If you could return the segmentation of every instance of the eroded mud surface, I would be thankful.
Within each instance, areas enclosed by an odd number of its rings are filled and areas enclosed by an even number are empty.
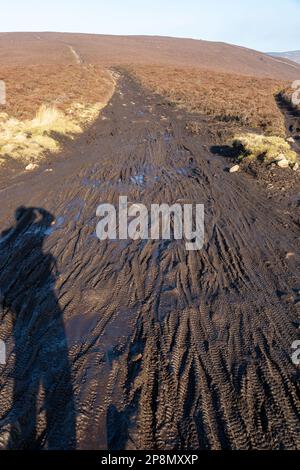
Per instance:
[[[300,370],[291,362],[292,343],[299,338],[300,287],[299,268],[299,185],[287,200],[269,194],[266,187],[248,174],[228,174],[226,159],[210,154],[204,137],[190,135],[185,129],[185,114],[144,91],[125,75],[109,105],[93,128],[72,144],[56,162],[30,174],[1,179],[0,195],[1,199],[0,218],[2,237],[0,242],[1,338],[7,345],[7,364],[0,367],[0,448],[103,449],[293,449],[300,448]],[[96,237],[96,207],[103,202],[118,203],[118,195],[127,195],[130,203],[205,203],[206,231],[204,249],[198,252],[187,252],[183,241],[120,241],[100,242]]]

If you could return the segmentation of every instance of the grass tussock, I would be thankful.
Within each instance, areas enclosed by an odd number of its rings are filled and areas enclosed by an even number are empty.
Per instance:
[[[233,140],[233,146],[241,148],[241,154],[240,159],[247,157],[251,159],[261,159],[267,163],[275,162],[281,159],[286,159],[291,164],[295,163],[297,159],[297,154],[291,148],[288,142],[286,142],[283,138],[276,136],[267,136],[250,133],[236,135]]]
[[[25,163],[29,161],[38,161],[46,152],[57,153],[60,149],[60,145],[57,139],[60,136],[67,136],[72,139],[76,134],[80,134],[86,124],[94,120],[98,116],[103,104],[85,105],[76,102],[66,114],[54,107],[41,106],[33,119],[29,120],[21,121],[14,118],[8,118],[0,121],[0,156],[3,164],[5,161],[5,156],[16,159],[21,160]]]
[[[13,118],[9,118],[0,122],[0,156],[17,159],[21,159],[25,163],[29,161],[38,160],[45,152],[49,151],[55,153],[60,149],[59,143],[53,136],[53,134],[66,135],[73,135],[81,131],[79,125],[68,119],[63,112],[53,107],[48,107],[42,105],[33,119],[23,121]],[[5,158],[2,158],[2,163],[5,163]]]
[[[0,121],[0,165],[4,165],[7,159],[16,159],[26,164],[30,162],[38,162],[47,152],[56,153],[60,150],[59,137],[65,136],[72,138],[77,134],[81,133],[86,126],[97,118],[100,112],[112,95],[114,88],[114,81],[110,74],[96,67],[67,66],[61,67],[48,67],[49,76],[45,76],[45,69],[40,67],[27,67],[20,76],[16,74],[16,70],[0,70],[0,78],[5,79],[7,84],[7,103],[5,107],[1,106]],[[29,72],[32,72],[32,77],[28,76]],[[28,78],[28,83],[24,78]],[[53,72],[57,72],[58,76]]]
[[[265,133],[266,135],[285,136],[285,125],[283,116],[276,104],[275,96],[286,86],[286,82],[270,79],[258,78],[191,68],[183,68],[152,66],[136,66],[129,69],[143,85],[164,96],[177,105],[186,109],[190,112],[204,114],[212,117],[216,123],[226,123],[227,128],[236,129],[250,129]]]

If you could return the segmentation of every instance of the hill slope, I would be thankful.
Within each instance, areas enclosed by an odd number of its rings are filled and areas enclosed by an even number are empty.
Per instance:
[[[273,52],[268,55],[275,57],[276,58],[282,58],[290,60],[300,64],[300,50],[296,51],[292,51],[277,53],[275,52],[274,54]]]
[[[94,63],[103,65],[136,64],[148,64],[201,67],[213,70],[257,76],[292,80],[300,77],[300,67],[287,60],[280,60],[259,52],[241,47],[221,43],[198,40],[161,37],[129,36],[113,36],[82,34],[52,33],[0,33],[0,64],[5,65],[26,65],[68,63],[72,64],[79,60],[85,63]]]

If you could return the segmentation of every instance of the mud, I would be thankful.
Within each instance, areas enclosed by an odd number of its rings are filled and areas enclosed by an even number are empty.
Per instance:
[[[228,159],[210,153],[208,136],[190,134],[185,125],[191,117],[171,106],[160,97],[149,94],[124,74],[109,105],[92,128],[66,148],[62,155],[30,174],[10,172],[0,178],[0,225],[3,232],[0,242],[1,339],[7,344],[7,364],[0,367],[0,448],[20,449],[300,449],[300,370],[291,362],[292,343],[300,337],[300,289],[299,266],[300,225],[299,182],[285,196],[270,192],[263,180],[244,173],[228,174]],[[118,203],[118,195],[127,195],[129,201],[143,204],[184,202],[205,204],[206,228],[204,249],[197,252],[186,252],[184,241],[118,241],[100,242],[96,237],[96,207],[103,202]],[[204,129],[207,118],[197,117]]]

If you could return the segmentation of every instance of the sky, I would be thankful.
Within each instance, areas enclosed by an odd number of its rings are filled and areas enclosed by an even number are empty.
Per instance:
[[[221,41],[267,52],[300,50],[300,0],[158,0],[25,0],[2,0],[0,10],[0,32],[19,31],[51,31],[130,35],[157,35]]]

